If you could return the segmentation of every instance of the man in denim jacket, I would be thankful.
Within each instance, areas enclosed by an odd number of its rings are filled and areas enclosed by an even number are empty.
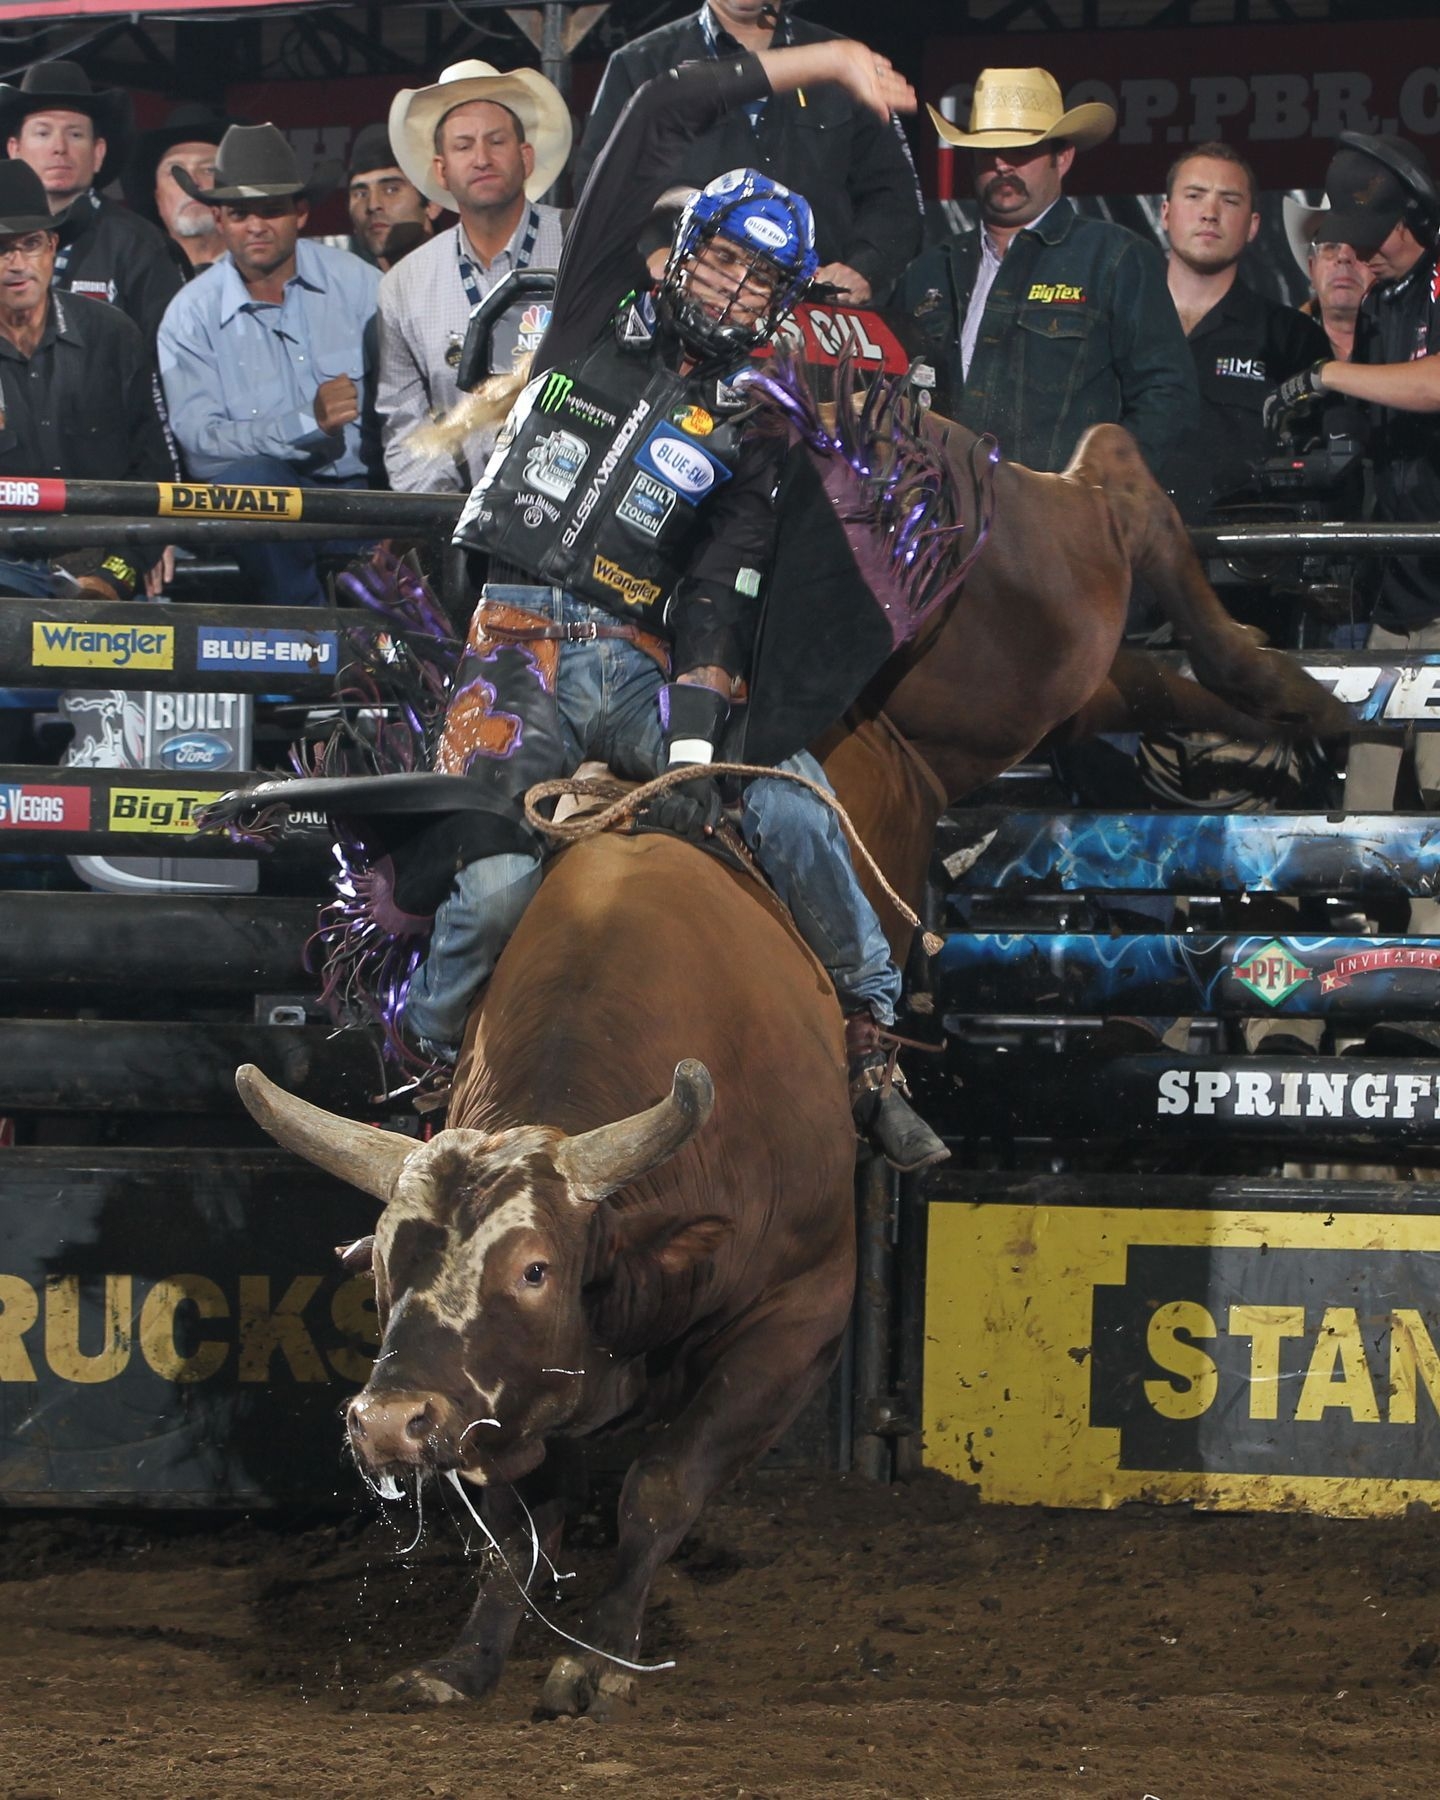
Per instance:
[[[1198,413],[1193,362],[1166,288],[1164,263],[1157,248],[1117,224],[1081,217],[1061,191],[1076,152],[1101,142],[1115,129],[1113,109],[1095,102],[1066,111],[1056,82],[1044,69],[986,69],[977,80],[968,131],[929,110],[944,141],[972,149],[982,228],[923,253],[905,273],[897,299],[909,322],[912,349],[938,370],[937,407],[974,431],[994,433],[1005,456],[1042,472],[1064,469],[1087,427],[1115,422],[1131,430],[1157,479],[1167,480],[1172,452]]]

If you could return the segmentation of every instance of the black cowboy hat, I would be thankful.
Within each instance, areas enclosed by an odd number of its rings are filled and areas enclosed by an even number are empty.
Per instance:
[[[219,144],[228,128],[237,122],[206,102],[186,101],[173,106],[161,124],[139,134],[120,177],[126,202],[132,210],[152,219],[156,218],[154,196],[155,177],[164,155],[180,144],[194,142]]]
[[[308,201],[332,191],[343,172],[337,159],[319,167],[308,182],[302,180],[296,155],[282,132],[272,122],[252,126],[232,125],[226,130],[217,150],[215,186],[201,189],[186,170],[174,164],[171,171],[179,187],[192,198],[211,204],[231,203],[245,199],[294,197]]]
[[[353,180],[358,175],[381,169],[400,167],[390,140],[388,126],[384,123],[372,123],[362,128],[356,135],[348,161],[349,178]]]
[[[112,171],[122,167],[128,155],[133,132],[133,117],[129,96],[120,88],[95,89],[80,65],[63,59],[36,63],[27,70],[19,86],[0,82],[0,145],[17,135],[24,118],[42,111],[74,111],[91,117],[97,137],[104,138],[107,148],[102,170]],[[104,177],[97,173],[97,186]]]
[[[0,160],[0,235],[24,235],[35,231],[56,229],[54,220],[50,212],[46,192],[39,176],[28,164],[18,159]]]

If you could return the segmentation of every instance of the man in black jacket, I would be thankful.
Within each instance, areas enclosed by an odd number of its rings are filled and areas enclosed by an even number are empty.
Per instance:
[[[42,478],[168,480],[174,473],[156,405],[152,358],[136,326],[115,308],[83,297],[54,293],[50,286],[58,240],[41,181],[24,162],[0,163],[0,479],[8,490],[25,489],[24,502],[40,506]],[[0,586],[7,592],[41,596],[80,591],[106,599],[132,598],[154,558],[123,548],[117,536],[116,546],[67,552],[50,562],[28,558],[0,561]]]
[[[118,89],[95,90],[78,64],[58,60],[32,65],[19,87],[0,83],[0,141],[7,143],[6,155],[26,162],[41,178],[59,238],[54,284],[61,290],[109,301],[134,320],[152,347],[166,307],[183,282],[160,231],[96,191],[99,182],[124,164],[130,133],[129,99]]]
[[[899,274],[921,248],[922,217],[918,184],[905,135],[895,115],[883,120],[839,87],[827,86],[771,96],[730,113],[674,151],[676,161],[662,172],[664,183],[701,187],[721,170],[749,166],[805,194],[814,214],[820,264],[816,281],[833,285],[844,302],[857,306],[883,303]],[[611,56],[574,160],[577,195],[631,95],[650,77],[688,62],[832,39],[840,34],[790,16],[783,0],[708,0],[696,14],[646,34]]]

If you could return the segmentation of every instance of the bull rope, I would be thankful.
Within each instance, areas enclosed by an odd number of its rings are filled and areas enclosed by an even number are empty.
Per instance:
[[[943,938],[925,930],[918,915],[895,890],[869,851],[844,806],[829,789],[805,775],[769,766],[735,762],[680,765],[631,790],[609,777],[560,778],[535,784],[525,794],[526,821],[537,831],[561,844],[578,842],[633,820],[649,802],[674,788],[707,775],[786,781],[804,788],[835,813],[848,840],[892,906],[911,927],[919,932],[927,955],[936,955],[943,946]],[[539,813],[540,803],[563,796],[608,800],[599,811],[558,822]]]

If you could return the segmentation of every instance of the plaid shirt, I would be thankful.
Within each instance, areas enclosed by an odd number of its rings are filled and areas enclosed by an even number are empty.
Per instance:
[[[463,343],[471,309],[460,269],[458,224],[413,251],[383,277],[378,294],[379,362],[377,397],[386,471],[395,491],[468,492],[487,460],[498,428],[490,427],[468,439],[461,457],[418,454],[406,441],[415,429],[448,411],[460,399],[453,360]],[[549,318],[549,304],[542,301],[524,301],[496,324],[492,364],[503,370],[516,355],[534,350]],[[537,204],[540,224],[529,265],[537,269],[557,268],[562,247],[562,214],[555,208]],[[482,297],[513,269],[526,232],[528,205],[509,244],[485,270],[472,253],[471,264]]]

